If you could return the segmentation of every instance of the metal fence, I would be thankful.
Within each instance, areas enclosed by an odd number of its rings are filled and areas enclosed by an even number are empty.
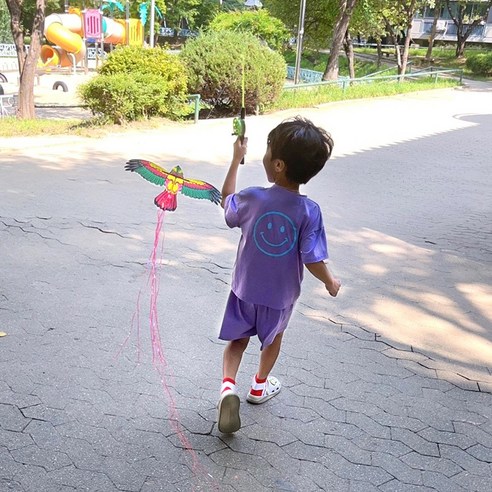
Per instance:
[[[16,48],[14,44],[0,44],[0,58],[13,58],[17,59],[17,53]],[[98,58],[103,58],[108,54],[104,50],[98,47],[87,47],[87,56],[89,60],[95,60],[97,52]],[[30,45],[26,45],[26,49],[28,49]]]
[[[284,90],[296,90],[308,88],[339,85],[344,91],[350,87],[359,84],[365,84],[377,82],[389,82],[400,83],[406,80],[410,80],[422,78],[432,78],[436,83],[439,78],[452,77],[457,78],[462,84],[463,74],[463,69],[436,69],[432,67],[429,68],[407,73],[403,75],[372,76],[368,75],[358,78],[342,77],[336,80],[323,81],[302,83],[297,85],[289,84],[284,85]]]
[[[0,58],[17,58],[17,53],[16,48],[14,44],[0,44]]]
[[[300,69],[300,80],[305,84],[314,84],[321,83],[323,74],[322,72],[315,71],[307,69]],[[286,78],[289,80],[294,80],[295,72],[295,67],[287,66],[287,74]],[[344,81],[350,79],[345,76],[339,76],[338,82],[342,83]]]

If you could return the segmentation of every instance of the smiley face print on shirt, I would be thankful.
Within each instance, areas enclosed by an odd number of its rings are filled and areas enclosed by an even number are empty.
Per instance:
[[[257,219],[253,229],[253,238],[258,249],[265,255],[275,257],[280,257],[287,254],[293,249],[297,242],[298,235],[296,227],[291,218],[281,212],[271,211],[262,215]]]

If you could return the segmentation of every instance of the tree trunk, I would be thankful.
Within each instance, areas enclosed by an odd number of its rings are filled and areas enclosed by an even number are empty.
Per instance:
[[[345,35],[344,44],[344,48],[348,62],[349,74],[350,79],[355,79],[355,74],[354,53],[352,39],[348,28]]]
[[[41,27],[44,21],[45,9],[45,0],[36,0],[36,10],[31,31],[31,43],[27,54],[24,42],[24,33],[21,21],[23,0],[7,0],[7,4],[11,17],[11,26],[18,59],[20,79],[18,98],[17,117],[24,119],[35,119],[34,94],[34,85],[35,73],[41,45]]]
[[[441,4],[441,0],[436,0],[434,9],[434,13],[433,22],[429,39],[429,44],[425,59],[427,62],[431,62],[433,47],[434,43],[437,32],[437,24],[440,17]]]
[[[386,18],[384,18],[387,32],[391,42],[394,47],[395,51],[395,58],[396,58],[398,74],[402,76],[402,57],[399,44],[398,43],[398,38],[393,27]]]
[[[340,8],[334,30],[330,52],[330,54],[325,71],[323,75],[323,80],[335,80],[338,78],[339,64],[339,56],[352,14],[357,1],[358,0],[340,0]]]
[[[381,39],[378,38],[377,41],[376,46],[377,44],[377,67],[380,68],[382,63],[382,44]]]
[[[417,0],[413,0],[411,3],[407,12],[407,23],[405,35],[404,47],[403,52],[401,57],[401,61],[399,61],[399,74],[403,76],[405,75],[407,67],[410,46],[412,38],[411,37],[411,30],[413,18],[415,14]]]
[[[464,53],[465,46],[466,40],[458,28],[457,33],[457,42],[456,49],[455,53],[457,59],[463,57]]]

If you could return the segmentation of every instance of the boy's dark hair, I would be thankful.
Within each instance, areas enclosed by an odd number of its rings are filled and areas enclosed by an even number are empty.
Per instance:
[[[309,120],[298,116],[291,120],[284,121],[271,131],[268,136],[268,145],[270,146],[272,159],[281,159],[286,164],[286,178],[290,181],[299,184],[305,184],[321,170],[332,153],[334,143],[330,135],[323,129],[316,126]]]

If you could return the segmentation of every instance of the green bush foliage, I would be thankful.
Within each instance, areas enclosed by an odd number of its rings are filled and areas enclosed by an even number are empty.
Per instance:
[[[484,76],[492,75],[492,52],[487,53],[480,53],[469,56],[466,61],[466,65],[474,74],[479,75],[486,75]]]
[[[190,92],[199,93],[205,102],[232,114],[239,111],[242,105],[242,82],[244,69],[245,105],[247,112],[262,110],[272,104],[279,96],[285,81],[286,73],[286,65],[282,56],[265,46],[252,34],[229,31],[206,32],[193,40],[189,40],[180,54],[188,70],[188,86]]]
[[[226,12],[217,15],[209,25],[209,30],[214,31],[220,31],[229,30],[250,33],[262,40],[271,48],[277,51],[282,51],[288,43],[290,35],[285,25],[281,20],[270,15],[266,10],[262,9],[257,11],[253,10]]]
[[[95,115],[102,116],[105,120],[120,124],[125,122],[156,116],[175,118],[181,116],[186,112],[185,105],[187,84],[186,71],[179,57],[169,54],[161,48],[147,49],[139,47],[125,47],[116,48],[108,57],[106,61],[98,71],[98,75],[86,84],[82,85],[79,92],[83,101]]]
[[[170,107],[166,92],[159,77],[149,74],[142,74],[136,78],[127,74],[111,74],[109,75],[99,75],[80,88],[81,97],[93,114],[101,116],[106,120],[118,124],[156,116],[168,116],[173,113],[173,108]]]

